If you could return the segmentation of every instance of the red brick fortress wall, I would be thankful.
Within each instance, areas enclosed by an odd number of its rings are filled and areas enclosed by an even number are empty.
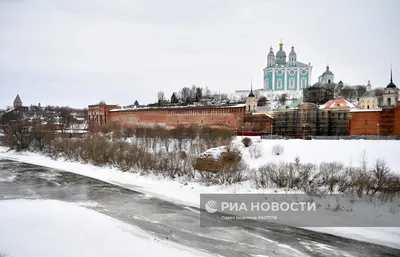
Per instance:
[[[181,125],[187,126],[192,125],[215,127],[236,130],[239,123],[239,121],[243,116],[245,112],[245,106],[232,106],[230,107],[193,107],[171,108],[150,108],[124,109],[109,111],[109,122],[114,122],[119,124],[123,127],[134,126],[151,126],[157,124],[168,128],[172,128]]]
[[[364,111],[354,112],[350,124],[350,135],[370,135],[393,136],[400,136],[400,108],[398,107],[395,109],[385,109],[377,111]]]
[[[400,100],[395,110],[395,111],[394,117],[395,135],[399,135],[400,137]]]
[[[362,112],[354,112],[350,122],[350,135],[377,135],[378,133],[378,125],[381,121],[381,111],[364,111]]]

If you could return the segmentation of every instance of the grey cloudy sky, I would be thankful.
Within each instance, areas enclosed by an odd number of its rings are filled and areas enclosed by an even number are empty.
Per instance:
[[[252,78],[254,88],[261,88],[266,59],[271,43],[276,53],[281,36],[287,53],[293,43],[299,60],[313,65],[312,81],[316,82],[328,62],[337,79],[350,84],[366,84],[369,79],[374,88],[388,85],[391,62],[393,66],[394,82],[400,87],[400,17],[400,1],[396,0],[199,0],[11,0],[0,0],[0,109],[10,105],[18,92],[25,105],[40,103],[44,105],[66,105],[74,107],[82,107],[104,100],[108,103],[131,104],[136,100],[143,104],[155,101],[157,91],[162,90],[168,98],[172,93],[186,85],[206,86],[215,91],[228,92],[248,88]]]

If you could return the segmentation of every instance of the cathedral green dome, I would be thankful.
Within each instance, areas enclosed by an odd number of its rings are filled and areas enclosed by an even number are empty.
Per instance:
[[[284,51],[281,49],[277,52],[276,57],[280,59],[282,58],[285,59],[286,58],[286,54],[285,51]]]
[[[275,57],[272,46],[270,48],[270,52],[268,53],[268,57]]]
[[[280,45],[280,49],[279,50],[276,54],[277,64],[282,65],[286,64],[286,54],[284,50],[283,49],[283,45],[282,40],[279,45]]]

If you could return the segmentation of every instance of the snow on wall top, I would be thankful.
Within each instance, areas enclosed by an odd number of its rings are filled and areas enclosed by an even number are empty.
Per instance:
[[[113,112],[127,111],[131,111],[150,110],[171,110],[184,109],[182,110],[189,109],[201,109],[220,108],[242,108],[246,106],[246,104],[224,104],[220,105],[200,105],[180,106],[175,106],[155,107],[141,107],[125,108],[115,109],[109,110]]]

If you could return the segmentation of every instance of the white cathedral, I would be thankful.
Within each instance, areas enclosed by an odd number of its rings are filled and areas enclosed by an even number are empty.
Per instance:
[[[311,74],[312,68],[311,63],[307,64],[297,61],[297,55],[294,50],[294,46],[291,47],[291,52],[289,53],[288,60],[286,60],[286,54],[283,49],[283,45],[282,40],[279,45],[279,50],[275,56],[272,46],[270,47],[270,51],[267,57],[267,66],[264,70],[264,90],[269,91],[300,91],[307,87],[311,86]]]

